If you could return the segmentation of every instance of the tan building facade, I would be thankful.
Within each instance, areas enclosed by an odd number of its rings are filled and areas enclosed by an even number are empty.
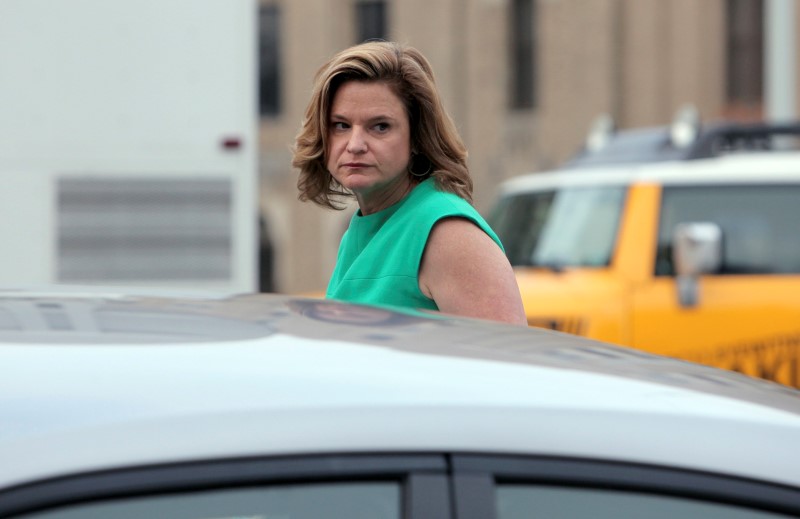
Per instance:
[[[357,42],[363,21],[359,25],[359,8],[383,14],[385,38],[407,43],[421,50],[433,64],[443,97],[469,149],[469,162],[475,185],[475,206],[483,213],[488,212],[499,182],[514,175],[555,167],[580,148],[592,121],[601,113],[611,114],[620,128],[667,124],[681,105],[695,104],[704,120],[715,120],[735,113],[758,118],[762,100],[733,100],[728,83],[731,57],[731,0],[261,0],[271,18],[279,95],[272,112],[262,117],[260,150],[261,204],[274,250],[274,290],[290,293],[323,291],[334,264],[339,239],[353,211],[335,212],[297,201],[296,172],[292,170],[290,148],[301,121],[316,69],[333,53]],[[518,76],[527,69],[533,74],[527,83]]]

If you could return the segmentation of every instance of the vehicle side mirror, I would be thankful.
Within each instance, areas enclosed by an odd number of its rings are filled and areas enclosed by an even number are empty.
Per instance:
[[[679,301],[682,307],[693,307],[698,304],[699,296],[699,288],[698,277],[702,275],[716,272],[720,269],[722,262],[722,230],[716,223],[708,222],[690,222],[677,225],[674,231],[672,247]]]

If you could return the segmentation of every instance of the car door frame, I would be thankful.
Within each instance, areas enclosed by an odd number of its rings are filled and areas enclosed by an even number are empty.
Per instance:
[[[226,459],[125,468],[66,476],[34,482],[0,491],[0,518],[93,502],[197,491],[261,486],[278,484],[342,481],[398,481],[402,486],[402,518],[407,519],[496,519],[496,490],[498,482],[624,491],[683,498],[730,505],[800,517],[800,489],[784,485],[673,467],[663,467],[624,462],[542,456],[522,456],[489,454],[395,453],[389,454],[344,454]]]

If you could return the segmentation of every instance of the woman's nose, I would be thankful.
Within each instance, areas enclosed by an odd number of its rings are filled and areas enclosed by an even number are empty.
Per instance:
[[[351,131],[350,137],[347,144],[347,151],[354,154],[366,152],[367,148],[366,141],[364,137],[363,131],[355,127]]]

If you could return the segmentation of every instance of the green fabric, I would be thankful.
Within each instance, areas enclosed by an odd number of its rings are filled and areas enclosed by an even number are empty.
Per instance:
[[[465,200],[456,195],[437,190],[434,179],[429,178],[417,186],[400,202],[380,212],[364,216],[357,211],[341,241],[336,265],[326,292],[326,298],[369,304],[439,310],[434,301],[426,297],[419,289],[418,274],[422,255],[430,233],[435,223],[443,218],[452,217],[462,217],[471,220],[483,230],[502,248],[500,240],[478,212]]]

